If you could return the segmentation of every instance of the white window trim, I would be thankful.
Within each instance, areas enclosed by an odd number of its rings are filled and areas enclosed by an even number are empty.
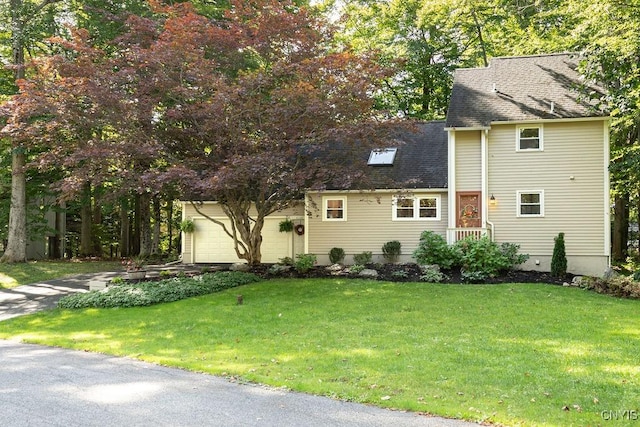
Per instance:
[[[542,125],[517,125],[516,128],[516,152],[533,152],[544,151],[544,130]],[[522,129],[539,129],[539,148],[520,148],[520,134]]]
[[[517,203],[516,204],[516,211],[517,217],[526,218],[533,218],[544,217],[545,213],[544,204],[544,190],[527,190],[525,191],[517,191],[516,199]],[[539,194],[540,198],[540,214],[521,214],[521,194]]]
[[[332,222],[339,221],[347,221],[347,198],[343,196],[323,196],[322,221],[328,221]],[[343,218],[327,218],[328,202],[330,200],[341,200],[342,202]]]
[[[406,197],[398,196],[393,196],[392,201],[392,221],[439,221],[441,218],[441,199],[440,195],[421,195],[419,196]],[[419,212],[420,206],[419,201],[422,199],[435,199],[436,203],[436,217],[428,217],[424,218],[419,216]],[[413,217],[397,217],[397,210],[396,208],[398,199],[413,199]]]

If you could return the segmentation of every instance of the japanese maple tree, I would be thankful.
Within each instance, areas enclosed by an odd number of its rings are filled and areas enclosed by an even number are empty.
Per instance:
[[[261,234],[265,217],[300,200],[306,190],[321,190],[327,187],[345,188],[364,183],[366,175],[351,158],[357,153],[362,154],[363,147],[381,147],[386,123],[373,108],[372,96],[386,71],[376,65],[375,57],[357,56],[347,51],[332,51],[329,29],[306,9],[287,1],[261,0],[253,2],[234,1],[224,20],[212,22],[184,6],[163,9],[167,15],[161,35],[149,48],[149,60],[161,61],[161,79],[171,84],[164,88],[166,96],[157,112],[169,165],[163,178],[181,182],[184,198],[192,201],[197,210],[202,200],[216,200],[230,219],[230,227],[211,217],[234,240],[237,256],[253,264],[261,262]]]

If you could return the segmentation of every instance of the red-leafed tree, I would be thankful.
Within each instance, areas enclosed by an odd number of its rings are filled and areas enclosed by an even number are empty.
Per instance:
[[[167,90],[167,97],[162,110],[162,135],[169,164],[164,177],[181,183],[183,197],[191,200],[196,208],[201,200],[217,200],[230,220],[230,227],[210,217],[234,240],[237,256],[253,265],[261,260],[261,233],[266,216],[289,206],[310,189],[322,189],[329,185],[346,188],[361,182],[365,175],[350,158],[365,145],[381,147],[385,124],[373,108],[372,96],[385,73],[376,63],[374,57],[357,56],[347,51],[332,51],[329,30],[305,8],[298,7],[287,1],[262,0],[254,2],[234,1],[224,20],[213,22],[196,14],[187,7],[165,9],[167,16],[162,34],[149,50],[152,58],[163,63],[162,76],[174,86]]]
[[[196,207],[203,200],[217,200],[230,220],[230,227],[210,217],[234,240],[237,256],[252,264],[261,262],[261,233],[265,217],[300,200],[306,190],[365,185],[366,174],[350,159],[368,147],[383,147],[386,123],[373,108],[373,96],[387,72],[376,64],[375,58],[332,48],[329,29],[306,9],[288,1],[264,0],[249,2],[234,1],[222,20],[212,20],[200,15],[188,4],[165,6],[151,0],[157,19],[130,17],[126,33],[104,49],[92,48],[86,32],[76,30],[72,41],[56,40],[67,53],[47,60],[30,81],[21,82],[21,94],[14,102],[14,114],[7,129],[12,135],[47,147],[37,160],[39,167],[60,167],[66,176],[57,185],[66,195],[78,194],[91,185],[108,183],[113,193],[136,191],[144,202],[170,185],[180,185],[183,199],[192,201]]]

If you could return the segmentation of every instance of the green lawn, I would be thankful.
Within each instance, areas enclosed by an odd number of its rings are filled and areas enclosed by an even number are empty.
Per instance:
[[[8,264],[0,264],[0,288],[11,288],[16,286],[54,279],[76,274],[85,273],[92,273],[106,271],[114,271],[123,270],[119,261],[57,261],[42,260],[40,261],[32,261],[24,263]]]
[[[18,338],[24,341],[134,357],[153,362],[349,400],[464,419],[515,425],[603,425],[602,411],[640,411],[640,301],[622,300],[573,288],[527,284],[491,285],[439,285],[419,283],[394,283],[340,279],[272,280],[174,303],[141,308],[117,309],[58,310],[0,322],[0,338]],[[244,295],[244,305],[236,305],[238,294]]]

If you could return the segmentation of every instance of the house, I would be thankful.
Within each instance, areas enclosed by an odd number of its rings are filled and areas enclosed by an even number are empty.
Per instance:
[[[520,244],[521,252],[531,255],[523,269],[549,271],[555,236],[564,232],[569,272],[601,276],[610,263],[609,187],[608,173],[609,153],[609,118],[579,95],[580,76],[576,69],[578,60],[572,53],[534,56],[494,58],[488,67],[456,70],[447,120],[417,124],[416,130],[399,133],[397,147],[362,154],[362,160],[380,180],[375,192],[328,190],[321,193],[308,192],[300,205],[270,217],[263,233],[263,262],[276,262],[280,258],[301,253],[316,253],[320,264],[329,263],[328,254],[332,247],[341,247],[347,254],[345,262],[351,262],[351,255],[371,250],[375,261],[382,261],[382,244],[397,239],[402,243],[401,261],[410,261],[422,231],[430,230],[445,236],[450,244],[465,237],[486,235],[497,242]],[[182,214],[196,223],[196,232],[183,238],[183,262],[237,262],[230,239],[214,224],[200,216],[185,202]],[[304,233],[279,233],[277,224],[286,217],[304,226]],[[211,201],[204,206],[210,216],[224,218],[221,208]],[[404,183],[396,188],[383,185],[391,181]]]

